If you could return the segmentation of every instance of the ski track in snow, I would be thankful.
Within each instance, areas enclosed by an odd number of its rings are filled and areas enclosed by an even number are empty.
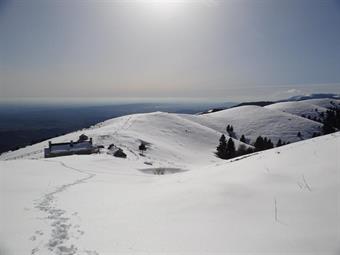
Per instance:
[[[57,255],[66,255],[79,254],[98,255],[97,251],[84,250],[80,252],[74,244],[65,244],[72,238],[78,238],[85,233],[79,229],[79,225],[73,225],[70,222],[71,217],[75,217],[79,214],[74,211],[71,215],[66,211],[56,206],[56,196],[61,193],[74,186],[85,182],[94,177],[96,175],[83,170],[74,168],[67,165],[64,162],[48,160],[44,161],[59,163],[61,166],[86,175],[86,176],[70,183],[59,186],[53,191],[44,195],[40,202],[35,203],[35,208],[48,215],[45,219],[49,221],[52,228],[50,237],[47,243],[45,245],[41,240],[36,247],[31,250],[31,255],[38,254],[41,249],[45,248]],[[35,242],[39,237],[44,235],[43,231],[37,230],[34,235],[30,239]],[[71,235],[70,232],[71,228],[76,234]]]
[[[113,132],[112,136],[116,136],[118,135],[120,131],[124,130],[128,130],[133,124],[134,122],[133,117],[132,115],[127,118],[127,119],[122,125]],[[135,158],[137,160],[139,159],[139,155],[132,150],[128,147],[124,145],[121,142],[120,144],[119,142],[118,147],[124,148],[132,154]]]
[[[117,135],[120,131],[124,129],[125,130],[129,129],[132,126],[133,122],[134,121],[131,121],[133,117],[132,115],[130,116],[129,116],[123,124],[114,131],[112,135],[115,136],[113,135]]]

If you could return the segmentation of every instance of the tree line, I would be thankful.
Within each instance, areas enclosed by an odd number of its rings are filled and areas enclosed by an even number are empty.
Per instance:
[[[253,144],[254,148],[248,147],[244,144],[240,144],[237,150],[232,137],[236,138],[235,137],[234,128],[232,125],[227,125],[226,131],[231,137],[227,140],[224,134],[222,134],[219,140],[219,143],[217,147],[215,152],[216,156],[222,159],[229,159],[240,156],[252,153],[258,151],[274,148],[273,142],[268,138],[264,136],[258,136]],[[279,147],[290,143],[288,142],[284,142],[280,138],[276,144],[276,147]],[[249,143],[249,139],[246,138],[244,134],[242,134],[239,140],[243,143]],[[302,138],[301,132],[298,132],[296,136]]]
[[[264,136],[258,136],[253,144],[254,148],[248,148],[243,144],[242,144],[236,149],[234,142],[232,138],[236,138],[233,125],[227,124],[226,130],[229,136],[232,137],[227,140],[224,134],[222,134],[219,140],[219,143],[216,149],[216,156],[223,159],[228,159],[239,156],[259,151],[270,149],[275,147],[279,147],[285,145],[290,143],[283,141],[279,139],[274,147],[272,140]],[[326,112],[321,112],[320,115],[321,118],[312,118],[308,116],[310,120],[311,119],[319,121],[323,124],[321,132],[314,132],[312,137],[320,136],[322,134],[329,134],[340,130],[340,111],[337,107],[329,108]],[[248,139],[242,133],[240,140],[242,143],[250,143],[250,140]],[[302,133],[300,131],[296,134],[298,138],[303,139]],[[319,111],[316,108],[315,111]]]
[[[334,108],[333,108],[326,111],[325,116],[323,119],[323,126],[322,130],[323,134],[329,134],[335,132],[340,129],[340,109]]]

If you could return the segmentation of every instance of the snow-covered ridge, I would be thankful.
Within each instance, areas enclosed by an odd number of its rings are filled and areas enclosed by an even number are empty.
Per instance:
[[[78,254],[83,255],[157,253],[190,254],[264,254],[337,254],[340,250],[339,213],[336,206],[340,201],[339,164],[340,132],[303,141],[319,131],[322,124],[302,117],[306,112],[323,112],[331,102],[323,100],[276,104],[269,107],[244,106],[204,115],[173,114],[160,112],[130,115],[105,121],[90,128],[51,139],[54,143],[75,140],[83,133],[92,138],[97,145],[103,145],[107,148],[112,143],[122,148],[127,155],[126,159],[117,158],[105,153],[86,155],[76,155],[46,159],[42,158],[42,149],[48,145],[47,141],[1,155],[0,159],[0,226],[0,254],[65,255]],[[225,161],[215,157],[214,153],[220,137],[228,124],[234,126],[234,140],[237,146],[241,144],[238,140],[243,133],[250,144],[259,135],[267,136],[275,142],[278,138],[295,143]],[[141,141],[146,142],[148,148],[143,157],[139,154],[138,147]],[[296,137],[298,132],[302,132],[302,138]]]
[[[339,94],[329,93],[312,93],[314,94],[300,95],[299,95],[291,97],[287,100],[284,101],[299,101],[303,100],[318,99],[340,99],[340,95]]]
[[[194,116],[188,116],[186,117],[211,127],[221,132],[224,132],[226,123],[233,125],[235,133],[238,138],[243,134],[249,141],[249,143],[253,143],[259,135],[265,136],[271,139],[275,143],[280,139],[287,142],[294,142],[302,140],[296,136],[300,131],[305,139],[311,138],[314,132],[320,132],[321,128],[321,124],[298,116],[257,106],[243,106],[239,107],[204,115],[198,117]]]
[[[306,102],[300,101],[296,101],[298,102],[287,102],[277,103],[272,105],[266,106],[267,109],[276,110],[284,112],[286,112],[299,116],[306,117],[310,116],[312,120],[314,118],[319,118],[321,113],[325,113],[328,109],[327,108],[316,105]]]
[[[158,112],[146,114],[136,114],[108,120],[98,124],[89,129],[82,130],[51,139],[52,142],[66,142],[72,140],[76,140],[79,135],[83,133],[93,138],[95,144],[107,146],[113,143],[123,148],[131,159],[138,158],[138,145],[142,140],[150,145],[148,154],[151,158],[179,162],[188,162],[197,161],[196,153],[200,155],[198,163],[214,161],[214,152],[221,134],[226,132],[226,126],[229,124],[234,126],[236,147],[240,144],[238,140],[242,134],[246,136],[248,145],[252,145],[255,140],[259,135],[268,137],[275,143],[280,139],[285,142],[294,142],[310,138],[316,133],[320,133],[322,124],[300,116],[318,114],[335,105],[339,106],[340,100],[330,99],[313,99],[304,101],[279,103],[264,107],[254,106],[243,106],[203,115],[178,114]],[[43,149],[47,145],[47,141],[14,151],[2,154],[0,159],[35,158],[41,158]],[[302,133],[302,138],[296,136],[298,132]]]
[[[277,103],[270,105],[264,107],[268,109],[281,111],[293,114],[298,116],[302,116],[306,118],[310,117],[312,119],[316,118],[320,118],[322,114],[326,112],[328,109],[333,108],[340,108],[340,100],[330,99],[311,99],[309,100],[300,101],[286,102]]]

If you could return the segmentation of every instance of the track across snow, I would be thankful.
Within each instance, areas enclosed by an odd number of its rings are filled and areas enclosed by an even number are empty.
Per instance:
[[[105,153],[90,155],[77,155],[44,160],[41,153],[47,142],[37,144],[0,156],[0,254],[62,255],[151,254],[323,254],[337,255],[340,250],[340,216],[338,208],[340,193],[340,164],[338,155],[340,151],[340,132],[303,141],[295,135],[300,130],[304,139],[320,128],[321,124],[282,110],[249,106],[232,109],[205,115],[170,114],[161,112],[131,115],[106,121],[91,128],[52,139],[52,142],[74,140],[82,133],[94,138],[95,143],[107,146],[113,143],[123,149],[127,155],[126,159],[116,158]],[[274,142],[279,136],[296,143],[266,151],[254,153],[227,161],[216,158],[214,154],[220,135],[225,132],[225,124],[232,124],[235,130],[234,139],[236,146],[240,145],[239,137],[243,132],[251,141],[258,135],[269,136]],[[144,156],[140,155],[138,148],[141,141],[149,144]],[[321,108],[331,103],[320,99],[317,103]],[[299,109],[314,111],[304,106]]]
[[[153,168],[144,164],[144,159],[134,160],[117,159],[107,155],[73,156],[57,159],[59,163],[40,160],[24,160],[0,161],[1,176],[4,181],[0,192],[6,200],[1,205],[7,208],[1,218],[6,220],[1,235],[1,245],[6,254],[20,254],[21,249],[34,254],[105,254],[180,253],[184,251],[190,254],[234,253],[329,254],[335,254],[339,251],[340,235],[339,229],[340,215],[336,208],[339,195],[339,160],[340,132],[263,152],[228,161],[219,160],[199,167],[195,164],[186,164],[186,171],[163,175],[155,175],[141,172],[140,169]],[[11,231],[19,231],[10,221],[17,220],[21,223],[19,235],[7,235]],[[19,186],[23,190],[38,189],[34,194],[10,191]],[[45,192],[47,182],[58,181]],[[32,219],[9,213],[18,211]],[[30,171],[32,183],[24,171]],[[15,245],[23,238],[22,247]],[[33,233],[36,240],[31,239]]]
[[[51,222],[51,227],[52,227],[49,240],[46,244],[43,243],[32,249],[31,254],[33,255],[41,252],[45,253],[44,249],[48,248],[47,249],[58,254],[75,254],[80,252],[76,245],[72,244],[66,245],[66,242],[69,242],[70,238],[69,230],[72,228],[77,228],[76,232],[80,235],[85,233],[79,229],[79,226],[73,226],[71,222],[70,218],[65,216],[67,212],[65,210],[61,209],[56,206],[56,197],[61,193],[76,185],[83,183],[89,180],[96,175],[92,173],[87,173],[83,170],[71,167],[60,161],[45,160],[49,162],[54,162],[59,164],[63,167],[80,173],[85,176],[70,183],[64,184],[58,187],[53,191],[44,195],[42,199],[34,206],[47,215],[46,219]],[[39,234],[31,237],[32,240],[37,240],[35,239],[44,233],[38,230],[34,233]],[[77,215],[78,213],[74,211],[73,215]],[[96,253],[92,251],[94,255]]]

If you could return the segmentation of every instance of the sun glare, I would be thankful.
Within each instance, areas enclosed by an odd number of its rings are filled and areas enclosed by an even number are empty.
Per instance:
[[[143,5],[143,7],[147,9],[154,14],[155,14],[161,17],[166,18],[172,17],[177,14],[181,12],[185,9],[186,9],[188,5],[191,1],[192,4],[192,0],[137,0],[137,2]]]

